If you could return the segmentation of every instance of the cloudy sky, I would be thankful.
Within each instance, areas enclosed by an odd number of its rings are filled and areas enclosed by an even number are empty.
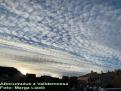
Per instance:
[[[0,0],[0,66],[12,66],[17,68],[24,73],[28,72],[37,74],[37,76],[43,75],[60,76],[65,75],[72,76],[76,75],[76,76],[84,74],[89,72],[92,70],[99,72],[102,70],[104,71],[108,70],[112,70],[121,68],[121,0]]]

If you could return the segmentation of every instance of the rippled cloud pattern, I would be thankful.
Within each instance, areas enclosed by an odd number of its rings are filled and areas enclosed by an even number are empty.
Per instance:
[[[121,0],[0,0],[0,58],[1,56],[0,63],[1,65],[12,66],[19,68],[23,68],[28,70],[39,75],[44,75],[42,74],[55,76],[70,75],[78,75],[86,73],[92,70],[96,71],[107,70],[120,69],[121,67],[121,8]]]

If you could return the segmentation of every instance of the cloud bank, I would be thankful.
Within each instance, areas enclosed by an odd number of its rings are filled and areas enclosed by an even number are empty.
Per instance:
[[[25,68],[30,70],[30,72],[33,72],[39,75],[45,74],[54,76],[69,75],[78,75],[86,73],[92,70],[98,71],[105,70],[111,70],[121,68],[121,38],[121,1],[119,0],[72,0],[21,0],[0,0],[0,58],[1,56],[0,65],[15,66],[18,68]]]

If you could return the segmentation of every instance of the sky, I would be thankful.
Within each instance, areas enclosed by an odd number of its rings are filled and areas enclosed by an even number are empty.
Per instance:
[[[69,76],[77,76],[85,74],[92,70],[97,72],[117,69],[121,69],[121,0],[0,0],[0,66],[10,66],[15,67],[23,73],[34,73],[38,76],[44,75],[48,75],[58,77],[60,77],[64,75]]]

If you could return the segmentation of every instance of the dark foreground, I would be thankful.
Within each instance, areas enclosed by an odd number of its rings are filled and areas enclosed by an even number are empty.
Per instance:
[[[24,75],[19,71],[16,69],[12,67],[0,67],[0,91],[15,91],[13,90],[20,91],[28,91],[32,90],[35,91],[121,91],[121,70],[115,70],[114,72],[110,72],[98,74],[98,73],[92,71],[92,72],[83,76],[77,77],[71,77],[63,76],[62,79],[52,77],[48,76],[35,77],[37,76],[34,74],[28,74]]]

